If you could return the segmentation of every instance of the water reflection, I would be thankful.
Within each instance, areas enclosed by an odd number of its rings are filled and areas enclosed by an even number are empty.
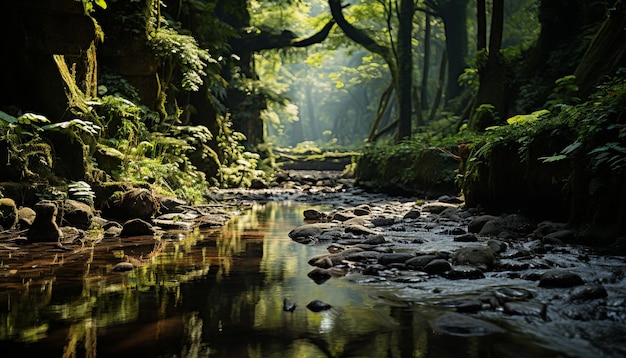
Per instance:
[[[405,302],[385,300],[370,287],[354,284],[349,277],[332,279],[319,286],[305,275],[311,268],[307,263],[309,258],[325,251],[324,247],[306,246],[292,242],[286,234],[302,222],[302,212],[311,206],[288,202],[278,203],[256,204],[247,212],[234,218],[221,230],[197,231],[174,240],[164,240],[156,254],[140,256],[142,265],[123,275],[112,271],[113,264],[132,250],[127,247],[121,252],[94,252],[91,258],[50,272],[46,282],[36,287],[17,283],[19,289],[0,291],[3,306],[0,312],[0,345],[5,356],[88,357],[264,357],[391,357],[506,356],[522,347],[517,353],[529,351],[527,346],[520,337],[453,337],[433,332],[429,323],[438,313]],[[315,313],[305,308],[312,299],[319,299],[332,305],[332,310]],[[286,297],[298,306],[292,313],[283,311],[283,301]],[[528,352],[534,356],[550,356],[551,352],[541,350]]]

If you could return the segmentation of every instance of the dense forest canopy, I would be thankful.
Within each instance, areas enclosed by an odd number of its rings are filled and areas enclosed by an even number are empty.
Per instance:
[[[30,0],[0,4],[3,44],[13,52],[1,59],[3,86],[0,92],[0,152],[9,170],[2,170],[1,180],[63,187],[68,181],[86,181],[92,185],[108,182],[146,182],[167,193],[193,201],[206,200],[208,186],[249,186],[258,178],[270,179],[278,166],[276,153],[288,150],[305,153],[383,147],[395,143],[412,147],[433,146],[464,160],[463,153],[453,153],[457,144],[478,143],[493,137],[493,128],[563,116],[570,109],[584,104],[603,83],[621,78],[624,66],[624,6],[621,1],[561,0],[486,1],[482,0],[267,0],[64,0],[54,4]]]

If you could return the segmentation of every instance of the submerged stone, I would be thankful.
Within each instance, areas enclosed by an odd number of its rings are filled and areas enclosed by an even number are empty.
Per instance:
[[[489,322],[474,318],[458,313],[446,313],[435,320],[432,324],[433,327],[443,333],[458,336],[482,336],[504,332],[504,330],[498,326]]]

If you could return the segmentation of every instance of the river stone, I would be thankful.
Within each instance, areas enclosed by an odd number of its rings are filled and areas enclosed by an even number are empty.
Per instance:
[[[404,213],[403,219],[416,219],[421,217],[421,210],[418,208],[413,208],[410,210],[405,214]]]
[[[503,307],[503,311],[508,314],[513,315],[532,316],[539,317],[545,320],[546,319],[547,307],[546,305],[540,302],[513,301],[504,303]]]
[[[504,330],[496,325],[489,322],[474,318],[458,313],[454,313],[450,312],[443,315],[436,319],[432,324],[433,327],[443,333],[456,336],[482,336],[504,332]]]
[[[429,212],[435,214],[440,214],[445,210],[449,208],[457,208],[457,205],[447,203],[437,202],[432,202],[434,203],[429,203],[425,204],[420,208],[424,212]]]
[[[451,270],[441,273],[443,277],[451,280],[468,279],[481,279],[485,277],[482,271],[476,267],[468,266],[453,266]]]
[[[36,214],[35,220],[29,229],[27,235],[28,240],[34,242],[54,242],[59,240],[63,235],[56,222],[56,217],[58,212],[58,208],[56,202],[44,200],[35,204],[33,208]]]
[[[507,302],[519,301],[524,300],[528,300],[533,297],[533,293],[527,290],[519,288],[507,287],[498,287],[493,291],[493,295],[498,301],[501,305]]]
[[[576,233],[574,230],[566,229],[558,231],[547,234],[543,238],[543,242],[547,244],[551,244],[562,245],[563,243],[575,241],[576,237]]]
[[[350,225],[348,225],[344,230],[348,233],[352,233],[358,235],[374,235],[377,233],[376,232],[362,225],[354,224]]]
[[[345,255],[345,259],[349,261],[356,261],[358,262],[370,260],[378,260],[383,254],[379,252],[368,250],[365,251],[349,253]]]
[[[319,300],[314,300],[309,303],[308,303],[306,307],[310,310],[314,312],[319,312],[330,309],[332,307],[330,304],[323,302]]]
[[[472,233],[466,233],[461,235],[453,237],[453,241],[458,242],[477,242],[478,240],[476,234]]]
[[[434,259],[427,264],[423,267],[423,271],[430,274],[439,274],[448,271],[452,268],[450,263],[446,260],[442,259]]]
[[[608,294],[605,288],[602,284],[586,284],[586,285],[575,287],[571,292],[569,296],[571,301],[594,300],[608,297]]]
[[[353,210],[354,215],[359,216],[366,216],[371,214],[371,209],[369,206],[365,205],[361,206],[360,206],[354,209]]]
[[[438,256],[428,254],[430,255],[423,255],[411,258],[409,260],[405,261],[406,264],[411,267],[416,269],[421,270],[429,263],[434,260],[438,258]]]
[[[457,312],[462,313],[476,313],[482,309],[482,303],[479,299],[473,298],[469,298],[465,299],[461,298],[462,299],[450,299],[442,301],[440,305],[447,307],[455,308]]]
[[[362,244],[373,245],[378,245],[382,244],[386,242],[386,240],[384,236],[380,234],[376,234],[366,238],[366,239],[361,242]]]
[[[499,217],[490,215],[483,215],[475,218],[471,220],[468,224],[468,231],[472,233],[479,233],[482,229],[485,224],[489,221],[500,219]]]
[[[481,236],[489,236],[493,237],[501,234],[506,231],[506,226],[504,220],[501,218],[496,218],[496,219],[488,221],[484,224],[482,228],[478,233]]]
[[[487,246],[492,249],[495,253],[501,253],[507,250],[507,245],[506,243],[499,240],[496,240],[492,239],[487,241]]]
[[[387,226],[393,225],[395,223],[395,219],[391,217],[379,216],[375,216],[377,217],[370,218],[369,221],[371,223],[376,227]]]
[[[414,257],[414,255],[410,253],[390,253],[386,254],[382,254],[378,259],[378,263],[384,265],[388,265],[394,263],[404,263],[408,260]]]
[[[321,212],[317,210],[311,209],[306,209],[308,210],[304,210],[303,215],[306,221],[307,220],[319,220],[323,218],[324,216],[325,215]]]
[[[18,211],[18,224],[21,230],[22,229],[26,229],[30,227],[34,221],[36,216],[36,214],[34,210],[28,207],[21,207]]]
[[[315,237],[319,235],[324,231],[328,230],[334,227],[334,225],[327,223],[315,223],[311,224],[306,224],[293,229],[287,234],[292,240],[299,241],[296,239],[308,238]]]
[[[0,198],[0,230],[4,229],[8,230],[13,228],[17,225],[18,221],[18,210],[16,204],[14,200],[9,198]]]
[[[328,269],[323,269],[318,267],[316,268],[315,268],[307,274],[308,277],[312,279],[315,283],[320,284],[324,283],[325,282],[332,277],[332,275]]]
[[[92,221],[94,215],[91,207],[85,203],[79,201],[68,199],[63,202],[63,220],[68,223],[68,225],[76,227],[82,229],[88,229],[91,227]]]
[[[122,229],[119,236],[122,237],[145,236],[150,236],[154,235],[155,231],[152,225],[144,220],[138,219],[131,219],[123,224]]]
[[[127,262],[122,262],[115,265],[112,270],[114,272],[126,272],[132,270],[134,267],[131,263]]]
[[[556,269],[545,271],[540,277],[538,286],[545,288],[565,288],[583,285],[584,283],[583,279],[578,275],[566,270]]]
[[[339,222],[344,222],[350,219],[357,217],[357,216],[350,212],[346,211],[336,212],[332,217],[332,220],[341,221]]]
[[[496,261],[495,253],[490,247],[486,246],[471,246],[467,247],[460,248],[454,251],[452,255],[452,263],[459,265],[469,265],[483,267],[489,269],[493,267]]]

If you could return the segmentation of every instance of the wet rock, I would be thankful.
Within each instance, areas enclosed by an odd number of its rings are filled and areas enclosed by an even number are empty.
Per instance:
[[[131,219],[123,224],[122,229],[119,236],[122,237],[145,236],[149,236],[154,235],[155,231],[151,224],[143,220],[139,219]]]
[[[18,226],[22,229],[26,229],[30,227],[34,221],[36,216],[36,214],[34,210],[28,207],[21,207],[18,211]]]
[[[549,270],[543,273],[540,278],[538,286],[545,288],[565,288],[577,286],[585,284],[580,276],[576,274],[566,270],[555,269],[553,270]]]
[[[559,223],[551,221],[544,221],[537,224],[536,228],[533,232],[533,236],[539,239],[543,239],[544,236],[558,231],[566,230],[569,226],[565,223]]]
[[[327,269],[323,269],[319,267],[315,268],[307,274],[308,277],[312,279],[315,283],[320,284],[324,283],[332,277],[332,276],[331,272]]]
[[[566,229],[558,231],[547,234],[543,238],[543,243],[550,244],[561,245],[568,242],[573,242],[576,238],[576,232],[573,230]]]
[[[497,300],[500,305],[502,305],[507,302],[512,302],[517,301],[528,300],[533,297],[533,293],[527,290],[519,288],[504,287],[500,287],[493,290],[493,295]]]
[[[363,216],[370,215],[372,210],[370,206],[368,205],[361,205],[353,209],[353,211],[354,215],[359,216]]]
[[[408,260],[414,257],[414,255],[410,253],[387,253],[389,254],[384,254],[379,257],[378,259],[378,263],[384,265],[389,265],[393,263],[404,263]]]
[[[453,280],[466,279],[474,280],[475,279],[481,279],[485,277],[483,272],[479,269],[475,267],[469,266],[453,266],[451,270],[442,273],[441,276],[447,279]]]
[[[122,219],[127,219],[136,218],[144,220],[149,220],[157,213],[160,206],[159,200],[151,190],[140,188],[134,188],[122,194],[119,212]]]
[[[391,226],[391,225],[395,224],[395,219],[390,217],[378,216],[376,217],[370,218],[369,221],[376,227]]]
[[[161,197],[159,201],[159,212],[163,214],[175,213],[179,213],[185,211],[184,207],[186,203],[182,200],[177,198],[167,197]]]
[[[263,179],[257,178],[255,178],[251,180],[250,187],[252,189],[266,189],[269,187],[267,183]]]
[[[320,220],[325,217],[325,214],[320,211],[312,209],[308,209],[303,211],[303,213],[305,220]]]
[[[481,267],[488,269],[492,268],[497,260],[494,251],[490,247],[484,246],[470,246],[466,247],[460,248],[453,252],[452,257],[452,262],[457,265],[469,265]]]
[[[134,267],[134,265],[128,262],[122,262],[115,265],[112,270],[114,272],[126,272],[131,271]]]
[[[354,261],[361,262],[371,260],[377,260],[384,254],[382,253],[370,250],[364,250],[364,251],[349,253],[345,255],[345,259],[349,261]]]
[[[529,251],[536,254],[542,254],[546,253],[546,249],[542,241],[537,240],[532,242],[531,242],[528,247]]]
[[[58,211],[57,203],[50,201],[40,201],[34,205],[34,210],[36,214],[35,220],[29,229],[27,235],[28,240],[34,242],[54,242],[59,240],[63,235],[56,222],[56,218]]]
[[[362,225],[354,224],[346,226],[345,231],[345,232],[350,233],[352,233],[358,235],[374,235],[377,233],[376,232]]]
[[[362,241],[362,244],[373,245],[378,245],[386,243],[387,241],[383,235],[379,234],[375,234],[366,238],[366,239]]]
[[[457,312],[462,313],[475,313],[479,311],[484,307],[481,301],[477,299],[452,299],[450,300],[446,300],[440,303],[442,306],[455,308]]]
[[[18,210],[16,204],[14,200],[9,198],[0,198],[0,230],[5,229],[11,229],[17,226],[18,220]]]
[[[458,242],[477,242],[478,240],[476,234],[472,233],[467,233],[462,235],[456,236],[453,239],[453,241]]]
[[[79,201],[68,199],[63,202],[63,219],[68,225],[76,227],[82,229],[88,229],[91,227],[92,221],[94,215],[91,207],[85,203]]]
[[[424,204],[421,208],[422,212],[429,212],[435,214],[440,214],[445,210],[449,208],[457,208],[458,206],[454,204],[439,202],[432,202],[434,203],[430,203]]]
[[[424,266],[422,270],[427,273],[432,274],[440,274],[445,272],[451,270],[452,266],[451,265],[447,260],[441,259],[434,259]]]
[[[492,239],[487,241],[487,246],[492,249],[495,253],[499,253],[498,254],[503,252],[507,250],[508,245],[505,243],[499,240],[494,240]]]
[[[333,253],[315,256],[308,261],[310,265],[322,268],[330,268],[337,265],[341,264],[346,258],[346,256],[356,252],[360,252],[364,250],[358,248],[349,248],[345,250],[337,253]]]
[[[494,237],[499,235],[506,230],[505,221],[501,218],[497,218],[486,222],[481,229],[478,234],[481,236],[494,236]]]
[[[514,301],[504,303],[503,308],[503,312],[511,315],[515,315],[530,316],[539,317],[545,320],[546,319],[547,307],[545,304],[538,302],[528,302]]]
[[[458,336],[482,336],[504,332],[504,330],[496,325],[489,322],[474,318],[458,313],[446,313],[435,320],[432,324],[433,327],[439,331],[446,334]]]
[[[379,275],[381,271],[385,270],[385,266],[384,265],[376,264],[366,266],[363,270],[362,273],[364,275],[378,276]]]
[[[346,211],[341,211],[343,212],[338,212],[333,215],[332,216],[332,220],[334,220],[342,222],[348,221],[349,219],[356,218],[357,216],[350,212]]]
[[[325,223],[316,223],[312,224],[306,224],[296,228],[292,229],[288,234],[290,238],[297,242],[307,242],[312,239],[320,235],[324,232],[335,227],[335,224]]]
[[[575,287],[571,292],[569,296],[571,301],[586,301],[605,298],[609,296],[605,288],[602,284],[586,284],[586,285]]]
[[[500,218],[496,216],[488,215],[483,215],[475,218],[471,220],[468,224],[468,231],[471,233],[479,233],[487,222],[494,220],[499,220]]]
[[[421,270],[429,263],[434,260],[438,258],[438,256],[436,255],[421,255],[419,256],[408,259],[408,260],[404,262],[409,266],[415,269]]]
[[[310,310],[314,312],[319,312],[330,309],[333,307],[329,304],[319,300],[314,300],[310,302],[309,302],[306,307]]]
[[[404,213],[403,219],[416,219],[421,217],[421,210],[418,208],[411,208],[405,215]]]

